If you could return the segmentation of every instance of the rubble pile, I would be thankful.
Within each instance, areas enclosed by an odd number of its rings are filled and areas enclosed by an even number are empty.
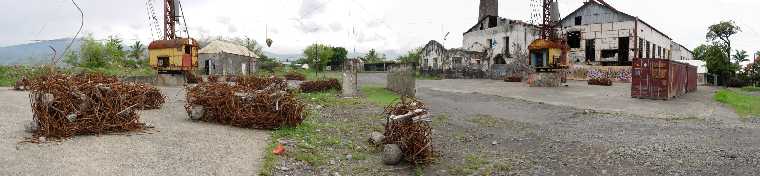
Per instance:
[[[333,89],[336,90],[341,90],[342,87],[340,82],[336,79],[330,79],[328,80],[324,80],[310,81],[302,82],[300,85],[300,90],[303,92],[317,92],[329,90]]]
[[[507,76],[509,77],[505,77],[504,80],[506,82],[520,82],[522,81],[522,77],[518,76]]]
[[[294,80],[303,81],[307,78],[306,77],[304,74],[296,72],[288,72],[285,76],[286,79],[289,80]]]
[[[608,78],[592,78],[594,79],[590,79],[588,82],[589,85],[609,86],[612,86],[613,84],[612,80]]]
[[[244,128],[265,129],[273,129],[285,126],[292,127],[299,125],[304,120],[304,111],[305,107],[303,103],[297,99],[296,95],[291,91],[287,89],[287,83],[283,80],[272,77],[270,78],[252,77],[237,77],[236,83],[214,82],[203,83],[193,86],[188,86],[186,96],[188,101],[185,107],[190,119],[208,122],[230,125]]]
[[[427,109],[425,109],[423,103],[413,98],[408,98],[407,103],[401,102],[387,106],[384,113],[388,115],[384,135],[384,140],[385,148],[389,148],[387,144],[394,144],[399,146],[405,160],[413,164],[426,164],[432,161],[434,153],[432,144],[431,127],[430,123],[431,119]]]
[[[91,74],[67,75],[55,73],[38,77],[29,81],[30,97],[32,110],[34,115],[34,121],[30,123],[28,131],[34,133],[34,137],[59,138],[68,138],[76,135],[99,134],[134,131],[142,131],[146,126],[139,121],[139,117],[136,111],[147,105],[142,104],[150,99],[162,99],[152,101],[150,106],[159,106],[163,101],[163,96],[150,91],[155,90],[151,86],[120,82],[117,78],[100,74]]]

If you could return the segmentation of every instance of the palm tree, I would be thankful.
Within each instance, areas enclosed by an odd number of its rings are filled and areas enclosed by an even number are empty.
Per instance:
[[[742,50],[743,51],[737,50],[737,53],[733,55],[733,58],[737,64],[739,64],[743,62],[749,61],[748,57],[747,52]]]
[[[134,60],[139,60],[141,59],[143,55],[145,50],[145,46],[139,41],[137,41],[132,45],[130,46],[132,50],[130,51],[129,56],[130,57],[136,59]]]

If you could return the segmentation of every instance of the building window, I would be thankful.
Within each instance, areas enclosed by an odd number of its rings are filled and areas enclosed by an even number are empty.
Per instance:
[[[581,32],[579,31],[572,31],[567,34],[568,44],[570,48],[581,48]]]
[[[575,17],[575,25],[581,25],[582,23],[582,16],[579,16]]]
[[[494,46],[493,47],[494,43],[492,39],[487,39],[487,43],[489,44],[489,48],[492,49]]]
[[[638,56],[636,57],[641,58],[644,56],[643,54],[644,46],[643,48],[644,44],[644,43],[643,39],[639,39],[638,44],[637,51],[638,49]]]
[[[651,43],[648,41],[646,41],[646,58],[651,58]]]
[[[618,50],[602,50],[601,53],[601,57],[604,58],[616,58],[618,53]]]
[[[189,45],[185,45],[184,50],[186,55],[187,54],[191,54],[192,48],[193,47]]]
[[[504,37],[505,44],[504,42],[505,51],[504,55],[506,55],[506,56],[511,58],[510,43],[510,38],[508,37]]]

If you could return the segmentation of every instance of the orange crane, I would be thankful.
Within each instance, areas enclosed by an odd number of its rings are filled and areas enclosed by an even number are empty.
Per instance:
[[[535,68],[537,72],[555,72],[562,69],[567,69],[569,65],[567,57],[569,49],[564,39],[560,38],[557,34],[558,14],[555,14],[558,9],[556,8],[557,4],[557,0],[543,0],[542,11],[543,22],[539,25],[541,33],[540,38],[533,41],[528,47],[530,64]]]

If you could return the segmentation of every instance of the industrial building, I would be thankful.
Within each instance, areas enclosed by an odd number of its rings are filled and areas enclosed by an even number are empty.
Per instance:
[[[499,77],[489,70],[497,69],[503,70],[501,65],[509,64],[516,58],[515,53],[526,52],[528,44],[537,38],[539,34],[539,30],[537,26],[520,21],[503,18],[498,16],[498,0],[481,0],[479,18],[476,24],[474,25],[463,34],[463,44],[461,48],[451,49],[447,49],[437,41],[431,41],[424,47],[420,65],[420,70],[431,72],[467,72],[459,75],[472,75],[477,78],[490,77]]]
[[[631,62],[634,57],[649,58],[661,58],[673,60],[693,60],[693,54],[689,49],[676,42],[667,35],[640,19],[617,10],[603,1],[597,0],[591,0],[563,18],[559,19],[557,1],[552,2],[552,20],[557,21],[558,32],[566,40],[569,47],[568,59],[571,65],[580,66],[592,65],[605,66],[631,66]],[[498,78],[509,72],[510,65],[520,57],[527,57],[527,49],[529,44],[540,36],[540,30],[538,26],[517,20],[498,17],[498,0],[480,0],[479,18],[476,24],[463,33],[463,44],[461,48],[447,49],[437,41],[430,41],[423,49],[419,69],[426,72],[445,72],[480,71],[485,77]]]
[[[674,41],[669,36],[635,16],[627,14],[616,9],[603,1],[591,0],[559,21],[561,35],[565,36],[570,49],[569,57],[570,61],[576,64],[597,65],[609,65],[630,66],[633,58],[658,58],[676,60],[690,60],[694,57],[691,51]]]
[[[221,75],[225,76],[230,75],[246,75],[255,73],[256,69],[256,63],[258,56],[253,52],[242,46],[224,41],[216,40],[206,46],[199,51],[200,54],[201,72],[206,75]]]

